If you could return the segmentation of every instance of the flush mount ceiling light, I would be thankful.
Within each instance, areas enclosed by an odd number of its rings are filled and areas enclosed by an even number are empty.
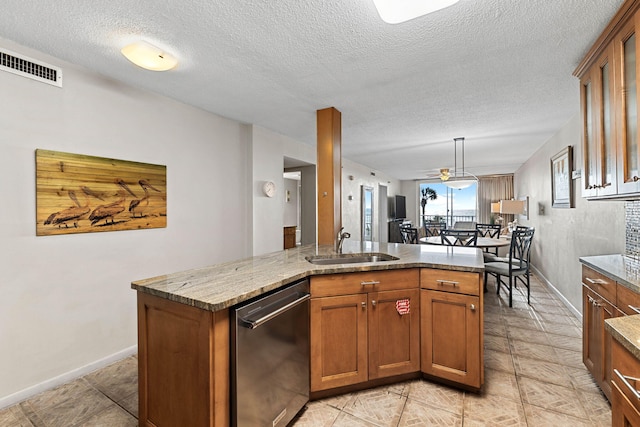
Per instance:
[[[131,62],[140,67],[153,71],[166,71],[174,68],[177,64],[177,60],[175,57],[161,49],[145,41],[139,41],[128,45],[121,49],[121,53]]]
[[[397,24],[434,12],[452,5],[460,0],[373,0],[379,14],[382,20],[390,24]]]

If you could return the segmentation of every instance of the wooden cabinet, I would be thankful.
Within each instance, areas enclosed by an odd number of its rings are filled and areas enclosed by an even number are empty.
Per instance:
[[[230,426],[230,404],[229,377],[230,373],[229,338],[229,311],[223,310],[215,313],[138,292],[138,328],[139,418],[141,426]]]
[[[284,249],[288,249],[296,247],[296,226],[287,226],[283,228],[283,234],[284,236],[283,241]]]
[[[607,398],[611,400],[611,380],[613,371],[611,365],[611,347],[612,339],[610,334],[605,330],[604,321],[609,318],[616,317],[616,311],[613,305],[606,300],[600,295],[594,292],[586,286],[583,286],[583,362],[594,378]]]
[[[582,196],[592,199],[605,198],[640,198],[640,167],[638,129],[638,80],[640,65],[637,60],[639,47],[636,38],[636,29],[640,20],[640,0],[627,0],[589,51],[573,73],[580,79],[581,94],[583,163],[582,184]]]
[[[315,276],[311,278],[311,391],[315,392],[365,382],[369,380],[419,371],[420,362],[419,329],[420,301],[418,295],[419,274],[417,268],[407,270],[381,271]],[[405,315],[401,308],[408,304],[409,310]]]
[[[640,426],[640,403],[637,390],[640,384],[636,379],[640,377],[640,362],[626,349],[618,342],[614,340],[612,349],[613,367],[616,371],[612,381],[612,427],[617,427]]]
[[[582,270],[583,296],[583,362],[607,398],[611,401],[611,381],[613,373],[611,362],[611,351],[612,339],[610,334],[605,329],[605,320],[610,318],[617,317],[624,313],[615,306],[618,300],[617,291],[620,286],[615,281],[592,269],[583,265]]]
[[[581,80],[581,101],[583,124],[583,154],[582,197],[599,197],[613,195],[617,192],[616,179],[616,158],[614,105],[613,98],[615,93],[614,82],[614,54],[613,45],[610,45],[598,60]]]
[[[422,269],[421,274],[421,352],[421,371],[427,375],[464,385],[479,390],[484,380],[483,357],[483,299],[483,278],[482,274],[428,269]]]

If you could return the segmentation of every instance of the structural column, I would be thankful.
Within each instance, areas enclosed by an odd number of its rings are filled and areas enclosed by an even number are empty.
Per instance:
[[[333,244],[341,225],[341,178],[342,174],[341,159],[341,112],[331,107],[317,111],[317,157],[318,233],[317,244]]]

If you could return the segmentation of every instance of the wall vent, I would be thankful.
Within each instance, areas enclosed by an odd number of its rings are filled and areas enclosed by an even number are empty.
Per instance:
[[[61,68],[55,67],[10,51],[0,47],[0,69],[9,72],[25,77],[52,85],[62,87],[62,72]]]

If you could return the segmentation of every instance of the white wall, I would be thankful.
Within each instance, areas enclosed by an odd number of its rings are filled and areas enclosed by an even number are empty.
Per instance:
[[[342,225],[346,231],[350,233],[353,240],[361,240],[361,186],[368,186],[374,188],[374,193],[373,204],[374,208],[373,227],[373,241],[379,241],[379,225],[380,217],[378,210],[379,184],[387,185],[388,189],[387,196],[392,197],[397,194],[400,187],[400,181],[378,171],[375,171],[365,166],[343,158],[342,161]],[[348,200],[351,195],[352,200]]]
[[[284,221],[284,205],[282,201],[284,197],[284,157],[301,160],[311,164],[315,164],[315,148],[308,145],[298,143],[292,139],[258,126],[252,126],[252,138],[253,202],[253,256],[281,250],[283,246],[283,226],[288,225]],[[265,181],[273,181],[276,185],[276,195],[271,198],[264,195],[262,188]]]
[[[573,180],[575,196],[575,208],[569,209],[551,208],[551,185],[550,158],[566,146],[571,145],[574,151],[574,169],[582,169],[581,124],[579,116],[575,116],[519,169],[514,176],[514,189],[516,197],[529,196],[529,220],[518,219],[521,224],[535,226],[534,245],[532,253],[532,263],[548,282],[558,289],[569,302],[578,312],[582,312],[581,277],[581,266],[578,260],[581,256],[624,253],[625,245],[625,222],[624,201],[588,201],[580,196],[580,179]],[[539,212],[539,205],[544,206],[544,214]]]
[[[0,303],[0,408],[44,389],[134,351],[137,344],[136,317],[136,295],[129,285],[133,280],[250,256],[251,233],[249,140],[250,127],[165,98],[108,80],[76,66],[0,39],[3,47],[63,68],[65,87],[59,88],[0,71],[1,100],[0,105],[0,225],[0,270],[2,274],[2,297]],[[159,229],[35,237],[35,152],[37,148],[167,165],[167,228]]]
[[[298,204],[298,189],[300,181],[296,179],[286,179],[285,177],[284,182],[283,194],[281,200],[283,204],[283,222],[284,226],[294,226],[299,227]],[[286,196],[288,190],[289,194],[289,197]]]

